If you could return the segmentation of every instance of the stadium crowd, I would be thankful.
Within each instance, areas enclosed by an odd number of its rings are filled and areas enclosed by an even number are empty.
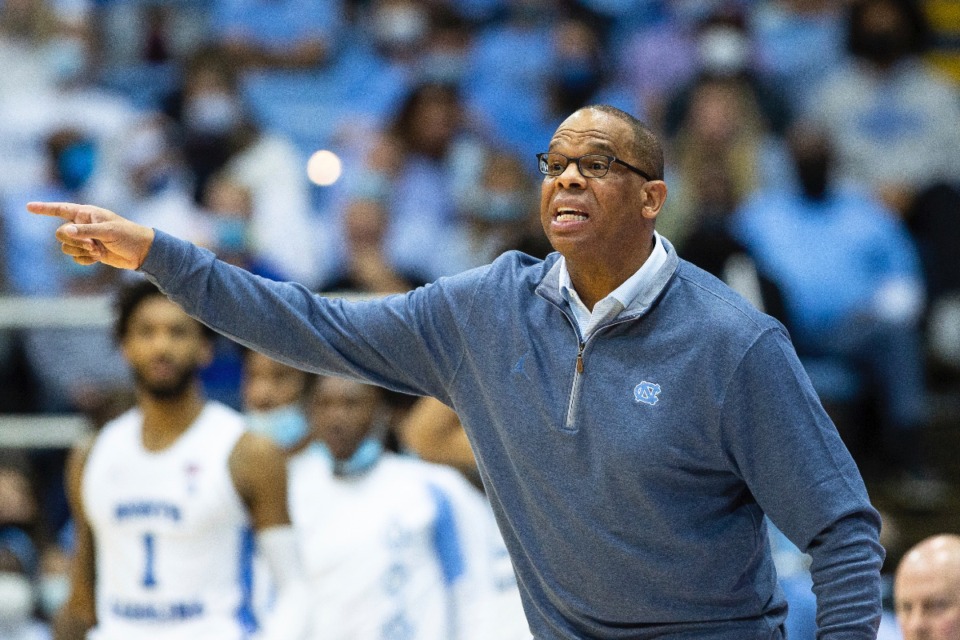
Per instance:
[[[0,294],[14,296],[112,295],[125,274],[105,267],[78,268],[49,241],[57,221],[28,216],[24,204],[33,200],[92,202],[214,250],[220,257],[271,279],[294,279],[318,291],[371,294],[400,292],[488,262],[509,248],[542,257],[551,250],[539,226],[536,160],[560,120],[583,104],[608,103],[647,121],[665,142],[669,197],[656,227],[686,259],[716,275],[788,328],[809,375],[871,487],[881,487],[899,508],[936,512],[949,503],[958,487],[932,457],[927,432],[935,424],[959,427],[960,415],[944,415],[930,398],[959,386],[960,359],[960,10],[929,0],[0,0]],[[0,638],[44,638],[46,622],[63,601],[72,534],[63,488],[64,451],[10,450],[0,456],[0,576],[23,575],[33,595],[18,611],[13,598],[0,597]],[[0,413],[84,413],[98,426],[130,404],[131,376],[107,328],[0,330]],[[213,364],[202,373],[207,395],[240,410],[244,353],[219,337]],[[811,606],[803,556],[775,537],[786,592],[797,596],[791,638],[804,639],[814,623],[799,618]],[[898,538],[890,521],[890,581],[898,554],[936,529]],[[393,397],[398,426],[414,403]],[[405,451],[404,439],[390,430],[386,446]],[[4,626],[19,615],[21,624],[16,636]],[[881,637],[900,638],[892,620]]]

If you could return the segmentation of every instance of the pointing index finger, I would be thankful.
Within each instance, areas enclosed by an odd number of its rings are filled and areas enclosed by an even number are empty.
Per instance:
[[[26,207],[29,212],[36,214],[57,217],[64,219],[71,222],[75,221],[76,216],[79,212],[81,207],[75,204],[62,202],[29,202]]]

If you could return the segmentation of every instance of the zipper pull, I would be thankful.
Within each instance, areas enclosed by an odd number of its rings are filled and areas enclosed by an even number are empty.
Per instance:
[[[584,370],[583,353],[585,346],[585,344],[581,342],[579,345],[579,349],[576,362],[576,370],[578,374],[582,374]]]

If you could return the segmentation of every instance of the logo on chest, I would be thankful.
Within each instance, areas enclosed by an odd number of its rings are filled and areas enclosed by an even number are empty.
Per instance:
[[[196,493],[202,470],[200,465],[195,462],[188,462],[184,468],[186,483],[186,490],[189,495]]]
[[[642,381],[634,388],[633,393],[635,402],[650,405],[655,405],[659,400],[659,395],[661,391],[660,385],[646,381]]]

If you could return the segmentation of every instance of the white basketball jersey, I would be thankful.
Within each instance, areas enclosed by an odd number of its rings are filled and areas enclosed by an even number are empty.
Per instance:
[[[337,478],[332,475],[330,460],[312,446],[291,459],[288,469],[290,508],[310,586],[316,638],[324,640],[455,640],[459,637],[454,609],[455,587],[463,568],[457,544],[445,498],[426,479],[419,461],[385,453],[372,469],[356,477]],[[448,550],[437,547],[440,538],[447,540]]]
[[[96,599],[97,627],[87,636],[92,640],[237,640],[247,637],[255,625],[249,605],[251,560],[254,544],[246,509],[234,486],[228,467],[228,458],[245,428],[241,415],[219,403],[208,402],[195,422],[171,446],[160,452],[147,451],[142,444],[142,415],[136,408],[104,426],[89,455],[83,475],[82,496],[84,509],[93,531],[96,556]]]

